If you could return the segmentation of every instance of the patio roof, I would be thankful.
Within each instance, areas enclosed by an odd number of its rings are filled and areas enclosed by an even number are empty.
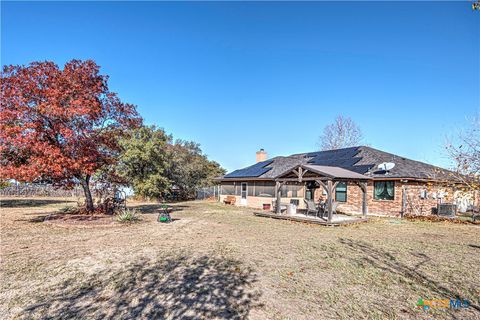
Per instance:
[[[281,213],[281,189],[283,185],[290,183],[313,181],[317,183],[326,191],[327,197],[328,223],[332,223],[333,207],[333,196],[336,188],[339,182],[347,180],[351,181],[359,186],[362,191],[362,212],[364,217],[366,217],[367,211],[367,181],[373,178],[336,166],[327,166],[308,164],[300,164],[289,169],[280,174],[275,177],[276,184],[275,188],[276,198],[276,205],[275,210],[277,215]]]
[[[367,180],[371,180],[372,178],[340,167],[332,166],[313,165],[309,164],[305,164],[296,166],[284,172],[276,177],[275,179],[287,178],[290,174],[294,173],[298,177],[300,173],[302,178],[306,178],[309,174],[308,173],[318,175],[327,178],[336,180],[334,179],[359,180],[365,181]]]

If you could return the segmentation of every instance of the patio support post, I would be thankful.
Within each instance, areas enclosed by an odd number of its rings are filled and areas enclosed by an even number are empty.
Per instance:
[[[276,214],[280,214],[281,212],[281,207],[280,209],[281,201],[281,185],[280,181],[276,181],[276,185],[275,189],[276,195]]]
[[[366,218],[368,210],[367,205],[367,184],[365,181],[364,183],[360,183],[362,184],[360,185],[363,192],[362,197],[362,214],[364,218]]]
[[[366,218],[368,211],[367,191],[368,182],[363,182],[355,181],[355,183],[359,186],[362,191],[362,214],[363,218]]]
[[[332,219],[333,209],[333,201],[332,196],[333,184],[332,180],[328,180],[327,185],[327,190],[328,216],[328,223],[331,223]]]

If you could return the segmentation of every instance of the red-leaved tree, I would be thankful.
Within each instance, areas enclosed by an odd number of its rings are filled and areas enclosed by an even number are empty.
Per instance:
[[[99,66],[93,61],[71,60],[61,70],[54,62],[34,62],[26,66],[4,66],[1,76],[0,139],[0,177],[28,182],[45,181],[61,186],[71,186],[76,183],[80,183],[84,190],[86,201],[86,208],[89,212],[94,209],[89,183],[92,176],[98,169],[115,162],[119,150],[118,139],[127,129],[141,125],[141,119],[134,105],[121,102],[115,93],[109,91],[107,83],[108,77],[99,74]]]

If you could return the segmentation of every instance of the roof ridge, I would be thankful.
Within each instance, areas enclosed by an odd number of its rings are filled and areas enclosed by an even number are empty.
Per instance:
[[[305,155],[305,156],[309,154],[326,152],[337,151],[356,148],[360,151],[364,150],[378,152],[383,154],[410,161],[412,161],[433,167],[444,170],[448,170],[448,169],[438,166],[422,161],[413,159],[400,155],[389,152],[374,148],[370,146],[366,145],[360,145],[356,146],[348,147],[336,149],[323,150],[308,152],[293,154],[288,157],[293,156]]]
[[[306,155],[314,153],[330,152],[335,151],[351,149],[358,149],[364,147],[368,147],[364,145],[360,145],[356,146],[348,147],[335,149],[323,150],[319,150],[307,152],[297,153],[289,155],[290,156]]]
[[[374,151],[377,152],[381,153],[405,160],[411,161],[425,165],[443,170],[445,170],[449,171],[448,169],[444,168],[425,162],[413,159],[399,155],[388,152],[381,150],[368,146],[363,146],[363,148],[369,149]]]

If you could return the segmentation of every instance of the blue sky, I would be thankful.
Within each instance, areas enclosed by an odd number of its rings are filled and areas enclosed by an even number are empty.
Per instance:
[[[470,2],[244,2],[188,2],[61,2],[1,2],[1,64],[24,64],[36,60],[51,60],[61,65],[71,59],[94,59],[110,77],[110,86],[124,101],[136,104],[147,124],[156,124],[179,138],[197,141],[208,155],[229,170],[254,163],[257,149],[265,148],[271,156],[313,151],[324,126],[340,114],[353,118],[362,128],[366,142],[373,147],[415,159],[445,166],[449,163],[441,151],[446,137],[468,123],[468,118],[479,112],[480,104],[480,12],[473,12]]]

